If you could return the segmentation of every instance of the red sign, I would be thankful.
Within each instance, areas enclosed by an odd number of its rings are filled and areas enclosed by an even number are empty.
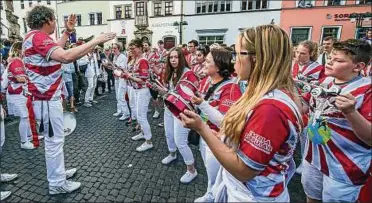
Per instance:
[[[126,33],[125,29],[122,29],[122,33],[120,34],[125,35],[126,35]]]
[[[350,21],[350,20],[349,16],[352,14],[334,14],[334,17],[335,21]]]

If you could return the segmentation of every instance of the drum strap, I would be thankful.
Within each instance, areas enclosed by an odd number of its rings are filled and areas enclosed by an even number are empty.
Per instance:
[[[209,87],[207,92],[204,98],[204,100],[208,100],[210,97],[219,86],[226,81],[230,79],[228,78],[224,78],[224,79],[213,85],[212,85]]]

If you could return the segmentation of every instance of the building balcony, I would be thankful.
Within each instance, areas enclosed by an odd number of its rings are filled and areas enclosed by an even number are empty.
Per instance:
[[[148,20],[148,16],[144,15],[142,16],[135,16],[135,25],[137,28],[137,29],[141,30],[146,29],[149,25]]]

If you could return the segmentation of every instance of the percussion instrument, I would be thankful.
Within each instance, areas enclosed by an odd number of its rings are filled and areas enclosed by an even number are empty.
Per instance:
[[[165,98],[164,102],[167,107],[171,112],[171,113],[179,119],[181,120],[180,115],[180,113],[184,112],[185,110],[196,111],[195,107],[193,106],[191,102],[186,100],[180,96],[180,95],[173,91],[169,91],[165,96],[166,100]]]
[[[309,82],[301,80],[296,80],[295,78],[295,82],[298,87],[305,93],[309,93],[309,91],[311,95],[315,97],[320,97],[337,96],[341,93],[341,89],[339,87],[335,86],[333,86],[329,89],[326,88],[321,85],[316,81],[312,82]]]
[[[180,96],[188,101],[191,101],[191,98],[196,94],[194,93],[198,92],[198,88],[191,82],[187,80],[180,80],[177,85],[176,88],[177,93],[181,95]]]
[[[63,116],[64,122],[64,135],[67,136],[73,133],[76,128],[77,123],[76,120],[75,115],[73,113],[69,112],[64,112]]]

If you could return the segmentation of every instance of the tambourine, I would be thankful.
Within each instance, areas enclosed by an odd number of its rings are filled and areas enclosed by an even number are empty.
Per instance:
[[[188,101],[191,101],[191,98],[196,94],[194,93],[198,92],[198,88],[195,85],[195,84],[187,80],[180,80],[175,88],[176,88],[176,91],[180,96]]]
[[[75,115],[73,113],[69,112],[65,112],[63,113],[64,125],[64,135],[67,136],[73,133],[76,128],[77,123],[76,120]]]
[[[196,111],[194,106],[191,102],[186,100],[178,94],[175,92],[171,91],[166,94],[165,97],[164,103],[170,111],[174,116],[181,120],[180,115],[181,112],[182,114],[185,110]]]

